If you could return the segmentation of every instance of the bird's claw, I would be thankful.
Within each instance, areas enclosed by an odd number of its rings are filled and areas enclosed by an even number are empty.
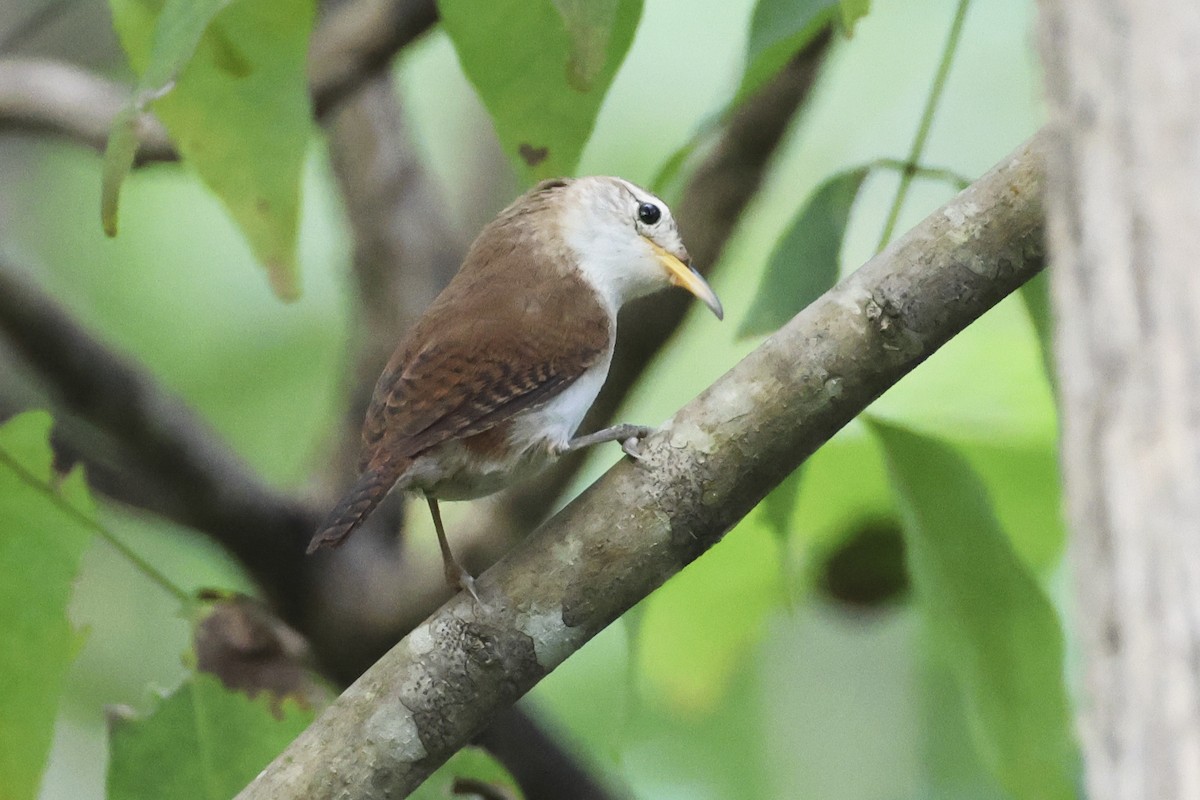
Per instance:
[[[628,456],[634,460],[639,462],[643,461],[645,457],[642,452],[642,440],[653,432],[653,428],[646,426],[638,426],[633,434],[621,442],[622,451]]]
[[[474,577],[461,565],[455,561],[445,564],[445,573],[447,584],[453,589],[459,589],[466,592],[472,597],[478,607],[482,607],[484,604],[476,589]]]

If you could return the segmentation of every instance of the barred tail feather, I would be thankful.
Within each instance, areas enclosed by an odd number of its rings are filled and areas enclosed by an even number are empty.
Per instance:
[[[379,467],[367,469],[358,479],[353,487],[333,509],[310,542],[306,551],[309,555],[324,547],[337,547],[364,522],[390,491],[407,465],[403,462],[398,465],[385,464]]]

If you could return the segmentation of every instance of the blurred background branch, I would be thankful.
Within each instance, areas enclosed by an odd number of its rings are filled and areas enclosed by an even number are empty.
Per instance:
[[[314,34],[311,45],[309,77],[314,113],[321,120],[388,67],[398,52],[431,29],[438,20],[434,0],[352,0],[334,7]],[[114,117],[129,102],[131,88],[66,62],[44,58],[0,57],[0,132],[7,129],[59,135],[98,152],[103,152]],[[162,126],[150,113],[139,119],[137,165],[179,159]],[[9,40],[14,46],[20,43],[20,32],[15,32]]]

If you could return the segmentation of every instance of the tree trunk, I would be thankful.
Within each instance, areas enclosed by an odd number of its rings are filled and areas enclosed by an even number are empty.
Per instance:
[[[1092,800],[1193,800],[1200,797],[1200,339],[1200,4],[1193,0],[1079,2],[1042,0],[1040,29],[1054,129],[1048,204],[1062,427],[1063,464],[1076,587],[1076,615],[1085,668],[1080,718],[1088,794]]]

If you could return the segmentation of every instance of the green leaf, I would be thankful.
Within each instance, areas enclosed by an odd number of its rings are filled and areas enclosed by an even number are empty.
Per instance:
[[[840,252],[851,210],[862,183],[869,171],[866,166],[835,174],[819,186],[785,233],[772,253],[757,294],[739,329],[739,335],[745,336],[773,332],[837,282],[839,271]]]
[[[143,73],[144,91],[155,92],[145,103],[163,122],[184,159],[223,202],[247,238],[257,258],[266,266],[274,290],[283,298],[297,297],[296,248],[300,202],[300,177],[312,128],[305,64],[314,11],[314,0],[241,0],[222,8],[229,0],[208,0],[180,17],[168,15],[187,0],[110,0],[115,26],[132,65]]]
[[[48,443],[51,420],[47,413],[34,412],[19,415],[0,428],[0,609],[0,767],[0,800],[23,800],[36,797],[53,736],[54,723],[68,668],[82,643],[82,636],[74,631],[67,618],[67,608],[80,563],[92,537],[82,521],[64,510],[61,503],[86,513],[91,507],[82,473],[77,470],[60,483],[52,470],[52,455]]]
[[[114,718],[110,724],[110,759],[107,780],[107,800],[224,800],[237,794],[312,721],[314,713],[286,700],[275,717],[265,692],[252,701],[243,693],[227,690],[216,677],[196,672],[144,718]]]
[[[116,236],[120,189],[132,167],[138,145],[137,122],[150,100],[171,90],[173,82],[193,55],[202,35],[212,19],[229,0],[167,0],[153,27],[149,52],[135,59],[131,51],[131,62],[141,76],[129,102],[114,119],[104,157],[101,213],[104,230],[108,236]],[[114,18],[121,0],[113,0]]]
[[[110,237],[116,237],[118,230],[118,211],[121,188],[133,165],[138,147],[137,123],[140,111],[132,104],[116,114],[110,130],[103,159],[101,190],[101,219],[103,231]]]
[[[736,102],[754,92],[781,69],[793,55],[802,49],[825,28],[839,17],[839,0],[759,0],[752,15],[748,37],[746,64],[740,86],[736,93]]]
[[[580,92],[589,92],[602,71],[607,60],[608,46],[619,5],[618,0],[551,0],[560,15],[569,39],[569,57],[567,67],[568,83]]]
[[[659,168],[651,185],[660,196],[672,187],[679,174],[708,138],[718,131],[720,122],[727,119],[742,102],[782,68],[792,56],[806,46],[825,28],[832,25],[837,18],[837,0],[760,0],[751,21],[746,62],[741,83],[733,98],[718,112],[703,120],[689,139],[672,153]],[[848,36],[851,29],[844,24],[850,12],[843,8],[843,26]],[[842,0],[846,3],[869,2],[869,0]]]
[[[468,0],[438,0],[442,23],[454,46],[463,69],[489,111],[502,146],[526,181],[572,174],[591,132],[603,98],[632,40],[642,10],[642,0],[605,0],[591,4],[582,0],[493,0],[484,4]]]
[[[1042,357],[1043,366],[1052,387],[1056,386],[1056,374],[1053,351],[1053,314],[1049,291],[1049,272],[1044,270],[1022,286],[1019,293],[1036,334]]]
[[[761,635],[769,612],[786,605],[780,566],[783,545],[754,514],[729,533],[721,543],[649,597],[638,635],[636,651],[646,696],[679,712],[698,714],[708,712],[719,705],[741,661]]]
[[[947,662],[963,695],[977,748],[991,771],[1014,797],[1044,800],[1075,798],[1076,755],[1063,676],[1063,641],[1056,613],[1031,574],[1018,558],[995,517],[986,490],[966,460],[940,442],[876,420],[869,423],[882,444],[904,523],[914,595],[925,617],[937,652]]]
[[[794,513],[801,489],[804,465],[797,468],[763,499],[760,505],[765,522],[780,542],[786,542],[791,534]]]
[[[411,800],[444,800],[455,797],[475,797],[482,793],[468,791],[473,787],[490,787],[493,793],[485,796],[503,796],[512,800],[523,800],[524,795],[511,775],[497,760],[486,751],[480,748],[469,746],[460,750],[432,775],[410,796]]]
[[[848,37],[852,34],[857,21],[869,13],[871,0],[839,0],[841,16],[842,27]]]

